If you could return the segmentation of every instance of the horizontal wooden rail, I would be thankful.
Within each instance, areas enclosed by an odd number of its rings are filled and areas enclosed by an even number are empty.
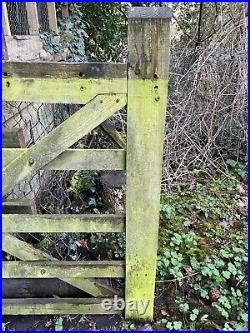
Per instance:
[[[19,239],[13,235],[6,233],[2,233],[2,249],[6,252],[19,259],[25,261],[29,261],[50,260],[54,262],[58,260],[46,253]],[[103,297],[112,296],[120,292],[109,286],[103,284],[96,279],[87,278],[63,278],[59,275],[57,278],[64,281],[81,290],[82,290],[95,297]]]
[[[84,136],[126,105],[127,99],[124,94],[116,95],[106,95],[98,96],[91,101],[58,126],[46,136],[42,138],[33,145],[26,151],[2,169],[2,195],[8,194],[14,187],[28,177],[32,177],[38,170],[42,170],[47,164],[51,162],[74,144]],[[43,90],[39,88],[38,90]]]
[[[2,213],[5,214],[35,214],[37,213],[35,201],[34,200],[22,199],[23,200],[16,199],[12,199],[14,200],[10,200],[2,202]]]
[[[82,262],[62,261],[2,261],[2,278],[56,278],[60,275],[60,278],[92,278],[96,277],[101,278],[120,278],[124,277],[124,261],[86,261]]]
[[[45,166],[43,170],[125,170],[125,161],[126,157],[125,150],[121,149],[68,149]],[[28,151],[28,148],[2,148],[2,167],[5,167],[11,162],[18,157],[23,153]]]
[[[87,63],[47,62],[36,62],[32,63],[28,62],[7,62],[2,63],[2,69],[3,77],[35,78],[48,78],[61,79],[78,78],[83,79],[114,78],[127,78],[127,64],[117,63]]]
[[[76,233],[81,232],[85,233],[92,232],[122,232],[125,228],[125,216],[112,214],[94,215],[95,214],[73,215],[60,214],[58,215],[42,215],[6,214],[2,214],[2,232],[13,233],[52,233],[69,232]]]
[[[11,77],[2,79],[2,100],[8,102],[13,101],[24,102],[47,103],[81,104],[85,104],[98,95],[109,94],[113,95],[118,94],[127,94],[127,79],[55,79],[23,78],[19,78]]]
[[[3,65],[2,95],[4,101],[17,101],[47,103],[59,103],[82,104],[86,103],[99,94],[127,94],[127,64],[91,63],[46,63],[4,62]]]
[[[15,315],[17,314],[22,315],[36,315],[45,314],[49,315],[70,314],[79,314],[83,315],[92,314],[121,314],[123,311],[115,309],[114,304],[114,300],[110,298],[111,309],[107,311],[103,307],[101,302],[105,299],[93,298],[62,298],[36,299],[29,298],[25,299],[2,299],[2,315]]]

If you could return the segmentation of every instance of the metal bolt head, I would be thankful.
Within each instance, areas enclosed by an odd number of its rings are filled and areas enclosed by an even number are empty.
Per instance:
[[[29,164],[30,166],[34,164],[34,162],[35,162],[33,158],[30,158],[29,160]]]

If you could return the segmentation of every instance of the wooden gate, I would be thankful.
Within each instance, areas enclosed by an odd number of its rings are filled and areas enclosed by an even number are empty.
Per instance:
[[[13,187],[40,170],[126,170],[126,216],[116,215],[35,215],[14,213],[2,215],[2,238],[3,250],[21,260],[3,262],[3,278],[58,278],[90,294],[95,298],[3,299],[3,314],[107,314],[119,312],[112,305],[109,311],[103,310],[101,302],[108,297],[113,305],[113,297],[117,291],[97,281],[96,278],[125,278],[125,318],[153,319],[153,310],[158,232],[160,190],[167,88],[169,53],[169,32],[170,12],[168,8],[133,8],[129,9],[128,18],[128,64],[90,63],[19,63],[3,62],[2,92],[4,101],[17,101],[51,103],[85,104],[82,108],[30,148],[3,148],[2,195],[6,195]],[[59,261],[16,237],[14,233],[103,232],[121,232],[126,231],[126,262],[120,261]],[[127,150],[113,150],[69,149],[72,145],[127,104]],[[142,312],[142,302],[149,302],[146,312]]]

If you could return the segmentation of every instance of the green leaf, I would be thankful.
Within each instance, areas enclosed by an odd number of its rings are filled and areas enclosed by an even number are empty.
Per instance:
[[[229,279],[231,275],[232,274],[228,271],[223,271],[222,273],[223,277],[226,277],[224,278]]]
[[[63,329],[63,319],[64,318],[60,317],[56,320],[55,325],[55,331],[62,331]]]
[[[225,162],[232,167],[234,167],[238,164],[237,163],[235,160],[229,159]]]
[[[191,315],[190,313],[190,319],[191,321],[195,321],[197,317],[197,314],[196,316],[193,312]]]
[[[175,321],[174,323],[173,321],[173,326],[174,330],[180,330],[182,326],[182,322],[180,321]]]
[[[199,310],[197,309],[193,309],[192,312],[197,315],[199,314]]]

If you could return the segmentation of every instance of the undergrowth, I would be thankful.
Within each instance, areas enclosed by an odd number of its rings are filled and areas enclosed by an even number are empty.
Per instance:
[[[207,178],[202,175],[197,175],[179,183],[173,191],[162,194],[160,210],[159,246],[157,263],[156,299],[160,294],[163,300],[160,305],[156,305],[155,322],[149,324],[156,330],[247,330],[247,203],[246,172],[240,165],[230,163],[232,168],[229,176],[218,175],[213,178]],[[113,234],[93,234],[89,236],[79,235],[79,239],[84,241],[77,241],[77,246],[85,249],[94,259],[125,259],[125,234]],[[79,200],[84,198],[89,210],[93,213],[100,213],[99,197],[93,178],[89,179],[85,177],[72,178],[69,191]],[[138,323],[124,321],[120,329],[127,330],[138,329]],[[85,198],[86,187],[91,194]],[[102,207],[103,213],[108,208]]]
[[[159,324],[170,330],[182,329],[198,330],[202,329],[247,330],[247,324],[247,196],[245,184],[238,180],[220,176],[213,179],[193,179],[179,184],[174,192],[163,194],[161,200],[161,221],[159,239],[159,248],[157,268],[158,289],[166,289],[166,305],[161,309],[160,314]]]

